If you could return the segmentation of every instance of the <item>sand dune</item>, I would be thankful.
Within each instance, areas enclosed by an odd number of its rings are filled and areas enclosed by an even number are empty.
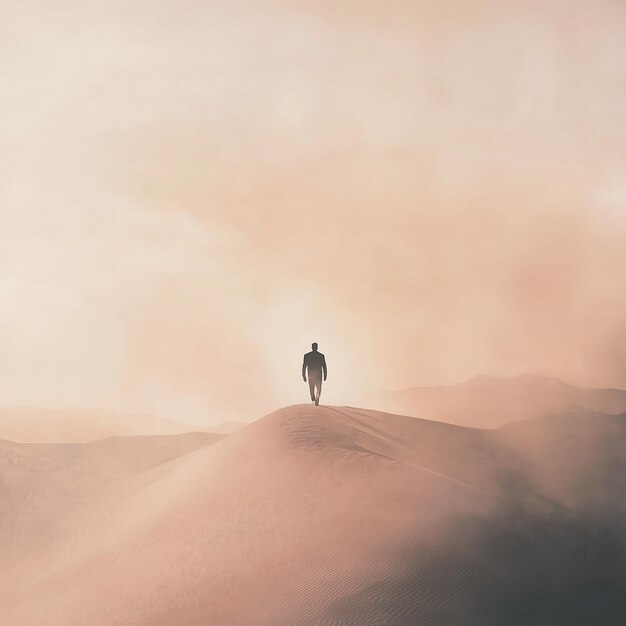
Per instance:
[[[156,466],[150,465],[108,484],[95,499],[107,504],[107,520],[78,517],[85,523],[38,553],[4,565],[0,579],[3,624],[238,624],[418,624],[422,625],[535,624],[621,624],[626,612],[623,593],[626,570],[626,415],[580,414],[522,422],[489,431],[353,408],[301,405],[274,412],[235,434]],[[82,463],[63,474],[67,489],[78,495]],[[32,463],[20,489],[27,491],[43,479]],[[10,529],[3,532],[3,544],[11,541]]]
[[[208,430],[222,434],[229,434],[228,428],[224,430],[203,429],[199,427],[180,423],[156,415],[99,410],[63,409],[49,409],[29,407],[2,407],[0,411],[0,439],[22,442],[85,442],[112,436],[180,434],[195,430]]]
[[[479,376],[457,386],[420,387],[396,391],[383,391],[368,397],[368,405],[381,410],[479,428],[495,428],[510,422],[578,411],[599,412],[614,414],[626,412],[626,391],[618,389],[579,388],[567,384],[555,378],[526,374],[510,378],[486,376]]]
[[[224,435],[190,432],[183,435],[111,437],[88,443],[18,443],[0,440],[0,494],[2,505],[0,512],[0,538],[2,545],[0,564],[5,567],[11,562],[17,563],[28,555],[47,549],[71,538],[85,526],[91,532],[99,516],[108,514],[106,507],[116,503],[115,492],[127,487],[130,480],[137,476],[145,476],[147,472],[193,451],[219,441]]]

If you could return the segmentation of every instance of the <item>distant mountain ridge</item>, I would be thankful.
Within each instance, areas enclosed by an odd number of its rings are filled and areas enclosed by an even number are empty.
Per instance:
[[[231,434],[244,427],[246,423],[236,422],[227,422],[207,427],[182,423],[157,415],[141,413],[130,413],[101,409],[53,409],[19,406],[0,408],[0,439],[19,442],[87,442],[113,436],[154,435],[171,435],[197,431],[225,434]]]
[[[522,374],[514,377],[500,377],[480,375],[460,384],[451,386],[418,387],[395,391],[382,391],[369,398],[371,407],[381,410],[428,419],[443,421],[460,425],[485,428],[495,428],[513,421],[567,413],[594,412],[618,414],[626,411],[626,391],[618,389],[604,389],[575,387],[555,378],[531,374]]]

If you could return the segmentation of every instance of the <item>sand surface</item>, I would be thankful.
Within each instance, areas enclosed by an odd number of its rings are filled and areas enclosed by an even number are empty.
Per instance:
[[[70,447],[2,443],[2,493],[12,495],[2,510],[0,573],[0,622],[17,625],[148,625],[223,624],[431,625],[623,624],[626,613],[626,415],[579,414],[513,423],[496,430],[483,430],[353,408],[298,405],[277,411],[214,443],[197,432],[157,445],[151,437],[87,443],[80,452]]]

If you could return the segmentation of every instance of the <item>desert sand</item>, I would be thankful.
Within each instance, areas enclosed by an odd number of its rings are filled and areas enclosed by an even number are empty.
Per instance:
[[[296,405],[271,413],[238,432],[214,442],[201,434],[155,440],[151,437],[68,445],[2,444],[3,475],[1,623],[19,625],[328,624],[512,625],[519,624],[621,624],[626,617],[626,415],[580,413],[513,423],[491,431],[347,407]]]

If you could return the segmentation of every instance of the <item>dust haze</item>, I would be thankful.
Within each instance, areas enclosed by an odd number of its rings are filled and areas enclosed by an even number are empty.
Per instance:
[[[305,2],[163,2],[123,4],[22,2],[6,8],[0,32],[2,175],[0,186],[0,341],[3,347],[1,405],[96,407],[152,413],[201,424],[258,416],[269,409],[307,399],[299,375],[302,353],[316,340],[329,363],[326,402],[348,405],[373,389],[456,383],[480,373],[504,375],[532,372],[558,377],[576,385],[626,388],[626,246],[625,119],[626,8],[622,2],[400,2]]]

